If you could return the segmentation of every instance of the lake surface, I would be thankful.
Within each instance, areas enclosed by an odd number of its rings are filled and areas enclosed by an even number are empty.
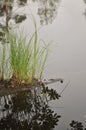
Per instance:
[[[34,2],[28,1],[28,6],[25,7],[24,10],[27,14],[33,14],[36,19],[37,24],[39,29],[39,36],[44,40],[47,42],[53,41],[52,42],[50,54],[44,74],[44,78],[60,78],[64,79],[64,80],[63,84],[58,83],[52,84],[48,87],[55,89],[60,93],[62,92],[62,94],[59,100],[51,102],[51,106],[55,111],[57,113],[61,115],[61,119],[60,119],[58,124],[55,128],[54,130],[65,130],[69,127],[69,123],[73,120],[76,120],[81,122],[85,125],[83,126],[86,127],[86,12],[85,14],[86,9],[86,5],[84,1],[82,0],[61,0],[60,2],[55,5],[56,9],[54,12],[54,17],[51,18],[53,19],[45,20],[47,19],[41,16],[44,21],[40,19],[39,15],[38,14],[38,6],[39,8],[43,5],[40,1]],[[24,28],[25,32],[25,33],[29,34],[33,30],[33,26],[29,19],[29,15],[27,19],[19,26]],[[64,87],[67,86],[65,90],[63,92]],[[45,25],[40,26],[43,24]],[[40,22],[40,20],[41,21],[41,25]]]

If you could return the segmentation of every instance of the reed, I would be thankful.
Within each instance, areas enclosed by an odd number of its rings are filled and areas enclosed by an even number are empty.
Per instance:
[[[38,39],[38,34],[36,26],[36,23],[35,26],[35,30],[30,39],[29,40],[28,42],[27,40],[20,32],[20,36],[14,35],[16,34],[11,34],[9,35],[10,49],[10,64],[12,72],[12,76],[13,74],[17,79],[20,82],[26,82],[30,83],[34,81],[33,80],[34,78],[39,79],[41,80],[42,74],[45,67],[45,65],[48,55],[48,49],[49,43],[47,46],[42,40],[41,43]]]
[[[21,37],[23,36],[18,37],[15,35],[10,35],[10,64],[12,72],[12,76],[13,75],[20,81],[26,80],[27,79],[28,81],[29,75],[28,76],[29,64],[30,60],[31,56],[30,58],[31,55],[29,49],[30,51],[30,47],[29,44],[25,44],[26,42],[25,38]]]
[[[35,20],[33,20],[34,24],[34,31],[31,37],[25,37],[23,33],[19,32],[17,36],[17,34],[10,31],[9,34],[7,31],[5,36],[6,38],[5,42],[2,46],[2,50],[0,54],[1,54],[0,65],[0,80],[9,79],[13,77],[15,77],[19,83],[29,83],[33,82],[34,79],[38,79],[41,80],[43,71],[44,71],[45,66],[48,55],[49,49],[49,44],[46,44],[42,39],[41,41],[38,37],[38,32]],[[7,46],[9,46],[9,50],[7,53]],[[9,43],[7,45],[7,42],[9,39]],[[7,55],[8,53],[8,57]],[[27,40],[28,39],[30,40]]]

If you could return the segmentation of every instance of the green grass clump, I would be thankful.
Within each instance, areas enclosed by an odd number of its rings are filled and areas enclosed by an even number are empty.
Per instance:
[[[41,40],[42,41],[38,41],[38,36],[36,26],[35,24],[35,31],[31,37],[27,42],[26,38],[22,35],[18,36],[14,34],[10,34],[9,36],[10,48],[10,56],[9,54],[10,60],[10,64],[12,72],[12,75],[16,77],[19,82],[24,82],[22,81],[30,83],[32,82],[34,78],[39,79],[41,79],[42,75],[44,69],[48,54],[48,48],[49,44],[47,45]]]
[[[17,36],[16,33],[11,32],[7,32],[6,35],[6,39],[4,44],[2,44],[2,46],[0,54],[0,80],[11,79],[12,79],[13,76],[19,83],[29,83],[33,82],[34,79],[38,79],[41,80],[43,71],[45,67],[45,65],[48,55],[49,49],[48,51],[49,44],[44,44],[46,43],[42,40],[39,40],[38,37],[38,31],[37,29],[35,20],[33,20],[34,24],[34,32],[30,38],[26,37],[25,37],[20,31]],[[7,43],[8,42],[10,43]]]
[[[21,37],[17,38],[17,36],[13,35],[11,35],[10,40],[10,64],[12,71],[12,75],[13,75],[20,81],[27,79],[25,78],[30,78],[28,76],[28,72],[29,66],[30,56],[31,56],[29,51],[30,49],[29,48],[30,46],[25,44],[25,39]]]

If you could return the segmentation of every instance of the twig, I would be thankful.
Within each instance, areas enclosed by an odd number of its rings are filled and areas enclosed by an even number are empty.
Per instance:
[[[61,96],[64,91],[68,86],[70,82],[69,80],[68,82],[61,92],[60,93]]]

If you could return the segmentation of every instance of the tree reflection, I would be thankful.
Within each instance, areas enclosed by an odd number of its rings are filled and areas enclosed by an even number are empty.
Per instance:
[[[2,105],[1,106],[2,108],[0,118],[1,116],[0,123],[0,130],[45,130],[43,129],[49,130],[53,130],[54,128],[57,124],[59,120],[60,116],[52,110],[49,106],[49,101],[52,100],[59,99],[60,95],[54,90],[53,89],[49,89],[43,86],[44,87],[37,87],[34,89],[30,91],[26,92],[19,93],[15,95],[9,96],[4,96],[1,102]]]
[[[39,0],[35,1],[37,0],[32,0],[33,2],[37,2],[39,7],[38,8],[38,15],[40,16],[40,20],[41,24],[45,24],[52,23],[52,22],[55,18],[57,13],[58,6],[61,0],[44,0],[40,1],[42,0]],[[1,17],[5,16],[6,12],[6,8],[7,9],[8,15],[7,14],[8,18],[8,23],[10,19],[16,19],[16,18],[13,13],[12,11],[15,6],[19,8],[19,6],[25,6],[29,0],[16,0],[18,1],[14,0],[2,0],[4,1],[0,1],[0,15]],[[7,5],[9,6],[6,6]]]
[[[84,12],[85,18],[86,16],[86,8]],[[86,4],[86,0],[83,0],[85,4]]]
[[[1,16],[0,21],[0,40],[3,40],[4,36],[6,31],[9,31],[10,27],[11,29],[10,23],[13,23],[15,24],[15,25],[20,23],[24,21],[26,19],[26,15],[25,14],[21,14],[17,12],[17,14],[13,11],[16,5],[17,7],[17,9],[20,5],[24,6],[27,2],[27,0],[17,0],[19,1],[11,0],[2,0],[4,1],[0,1],[0,18]],[[12,24],[12,28],[13,28],[13,24]]]
[[[82,0],[84,1],[85,4],[86,2],[86,0]]]
[[[0,40],[3,40],[4,34],[5,36],[5,31],[7,31],[12,27],[13,29],[13,25],[15,25],[21,23],[27,18],[26,13],[25,15],[23,11],[21,15],[21,13],[17,11],[15,14],[14,9],[16,6],[16,10],[17,9],[21,7],[23,7],[27,4],[28,0],[2,0],[4,1],[0,1]],[[44,0],[40,1],[42,0],[35,1],[37,0],[32,0],[33,2],[37,2],[38,4],[38,14],[40,18],[40,21],[41,25],[44,24],[52,23],[52,22],[55,18],[57,14],[57,12],[58,6],[61,0]]]
[[[39,17],[40,15],[40,22],[41,24],[45,24],[52,23],[52,22],[55,18],[57,14],[57,12],[58,6],[61,0],[41,0],[43,1],[39,0],[37,1],[39,5],[38,12]],[[34,1],[36,0],[32,0]]]
[[[70,128],[71,126],[70,130],[86,130],[86,128],[84,128],[83,124],[81,122],[75,121],[73,120],[70,124]],[[67,130],[69,130],[68,128]]]
[[[27,0],[18,0],[18,4],[24,6],[27,2]]]

